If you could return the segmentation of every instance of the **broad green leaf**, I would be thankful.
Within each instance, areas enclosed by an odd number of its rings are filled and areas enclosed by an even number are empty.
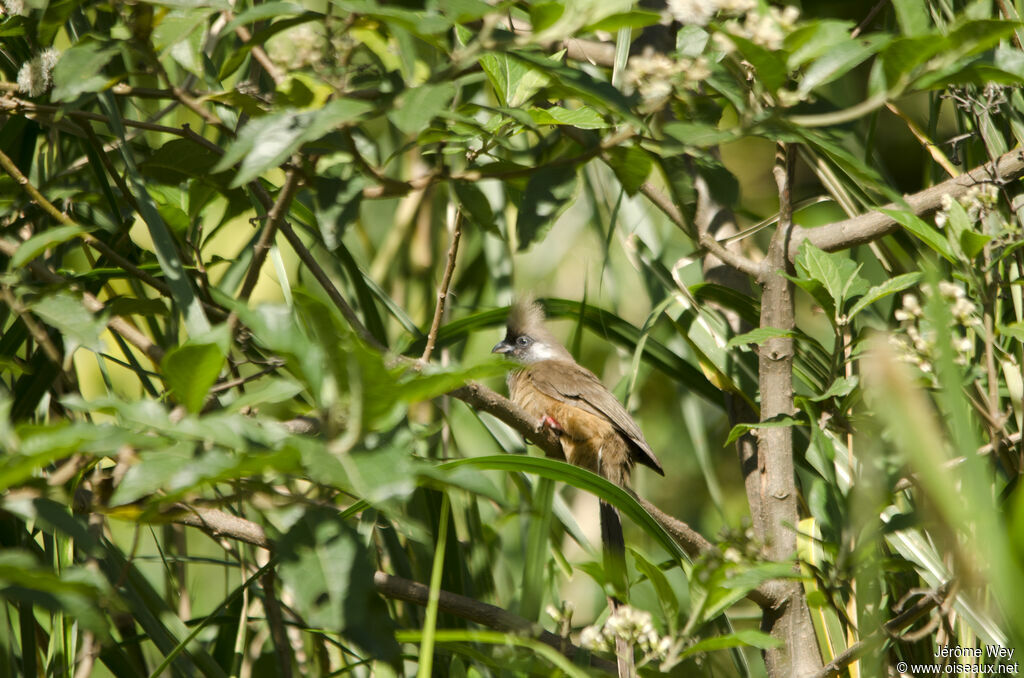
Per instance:
[[[524,106],[541,88],[546,86],[550,81],[543,71],[506,54],[484,54],[478,59],[492,86],[499,101],[503,106],[515,109]]]
[[[786,83],[788,69],[781,53],[774,52],[743,37],[729,33],[729,38],[736,46],[738,51],[755,69],[758,83],[770,92],[776,91]]]
[[[606,155],[610,166],[626,193],[631,196],[635,195],[647,179],[653,166],[653,160],[650,154],[639,146],[616,146],[608,150]]]
[[[486,195],[475,183],[466,181],[456,181],[452,184],[465,217],[486,229],[497,232],[494,212]]]
[[[604,120],[597,111],[589,107],[582,107],[575,109],[569,109],[559,106],[553,106],[548,108],[531,108],[527,111],[535,124],[540,125],[568,125],[582,129],[603,129],[609,127],[609,123]]]
[[[240,132],[218,164],[213,168],[214,172],[227,170],[241,160],[240,168],[231,183],[232,187],[240,186],[252,180],[268,169],[279,166],[305,143],[315,140],[336,129],[352,122],[373,109],[373,104],[353,99],[338,99],[329,103],[322,109],[314,111],[287,110],[250,121]]]
[[[882,35],[873,35],[861,40],[848,39],[833,46],[809,65],[800,79],[797,92],[803,98],[819,86],[830,83],[848,73],[888,44],[890,37]]]
[[[837,377],[825,392],[809,399],[815,402],[819,402],[834,397],[844,397],[854,390],[860,382],[857,376],[852,377]]]
[[[868,282],[859,275],[860,265],[856,264],[847,252],[827,253],[815,246],[808,240],[804,240],[801,244],[795,262],[800,277],[820,282],[833,301],[837,312],[841,312],[847,300],[867,291]]]
[[[827,53],[833,48],[851,40],[850,33],[854,26],[853,22],[828,19],[804,22],[785,37],[785,49],[788,54],[787,61],[787,68],[791,71],[795,70],[807,63]]]
[[[643,554],[632,548],[627,548],[633,557],[636,569],[650,581],[654,588],[666,619],[671,623],[678,617],[679,603],[676,594],[664,573],[658,565],[649,561]]]
[[[899,26],[903,34],[912,37],[918,36],[927,32],[931,26],[931,21],[928,10],[927,3],[923,0],[893,0],[893,6]]]
[[[850,310],[847,316],[851,319],[866,307],[885,297],[917,285],[921,281],[923,274],[919,272],[914,272],[897,276],[869,289],[862,298],[858,300]]]
[[[85,308],[80,299],[67,292],[61,291],[40,298],[28,306],[32,312],[53,327],[58,329],[64,337],[65,352],[68,356],[79,346],[98,352],[105,351],[105,346],[100,337],[106,328],[105,323]]]
[[[119,50],[114,46],[108,46],[92,41],[77,43],[63,52],[53,71],[54,87],[50,95],[54,101],[72,101],[82,93],[95,92],[104,89],[116,76],[103,76],[103,70]]]
[[[664,125],[663,132],[686,146],[704,148],[713,146],[737,139],[737,131],[729,129],[719,129],[716,125],[696,122],[672,121]]]
[[[215,343],[204,343],[190,341],[167,352],[161,364],[161,369],[165,382],[173,394],[190,412],[197,413],[201,410],[211,387],[215,382],[226,361],[226,355],[222,346]]]
[[[399,659],[399,647],[394,638],[394,624],[382,599],[376,592],[373,581],[375,569],[362,539],[355,529],[342,520],[334,508],[309,509],[289,530],[279,542],[277,551],[281,556],[279,572],[282,581],[292,594],[296,611],[309,625],[344,635],[375,657],[391,663]]]
[[[519,251],[524,250],[537,241],[541,239],[557,218],[570,206],[579,184],[576,167],[560,165],[543,167],[531,175],[525,190],[516,223]]]
[[[401,131],[407,134],[416,134],[426,129],[432,119],[443,111],[449,108],[452,100],[456,93],[456,86],[449,81],[436,84],[426,84],[407,90],[400,95],[397,107],[389,113],[388,117]]]
[[[15,269],[21,268],[49,249],[93,230],[76,224],[70,224],[48,228],[34,235],[20,245],[10,260],[10,268]]]
[[[992,236],[986,235],[973,230],[965,230],[960,235],[960,247],[968,259],[974,259],[984,248],[986,244],[992,240]]]

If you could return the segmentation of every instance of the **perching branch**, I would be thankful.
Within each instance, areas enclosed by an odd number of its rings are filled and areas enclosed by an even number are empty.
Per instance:
[[[562,638],[544,630],[538,625],[503,609],[468,597],[441,590],[438,605],[440,610],[493,629],[528,634],[558,650],[572,660],[583,651]],[[267,537],[262,527],[253,522],[217,509],[176,504],[169,517],[175,522],[199,528],[216,539],[233,538],[264,549],[273,550],[273,544]],[[429,597],[429,586],[377,570],[374,576],[374,586],[381,595],[419,605],[426,605]],[[615,670],[614,663],[592,656],[590,662],[592,666],[611,672]]]

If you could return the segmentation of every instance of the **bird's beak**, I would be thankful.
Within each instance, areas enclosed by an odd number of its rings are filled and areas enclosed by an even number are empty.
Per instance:
[[[506,341],[502,341],[495,345],[492,349],[492,353],[506,354],[510,353],[513,349],[512,345]]]

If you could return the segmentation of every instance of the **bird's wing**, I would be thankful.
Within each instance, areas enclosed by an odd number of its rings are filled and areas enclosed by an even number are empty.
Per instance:
[[[553,398],[563,401],[609,421],[627,440],[636,453],[636,461],[645,465],[664,475],[661,465],[635,422],[621,403],[593,373],[577,364],[564,361],[544,361],[530,366],[526,373],[538,390]]]

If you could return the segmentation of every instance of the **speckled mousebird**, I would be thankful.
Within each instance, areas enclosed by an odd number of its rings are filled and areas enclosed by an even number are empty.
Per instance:
[[[570,463],[590,470],[623,487],[627,487],[631,469],[638,462],[664,475],[662,467],[638,426],[623,406],[593,373],[575,362],[571,355],[546,328],[544,312],[539,304],[528,298],[514,303],[508,318],[505,337],[491,352],[503,354],[523,365],[508,374],[508,386],[511,400],[544,425],[558,433],[565,456]],[[618,554],[624,550],[621,522],[616,509],[601,501],[602,538],[609,549]]]

